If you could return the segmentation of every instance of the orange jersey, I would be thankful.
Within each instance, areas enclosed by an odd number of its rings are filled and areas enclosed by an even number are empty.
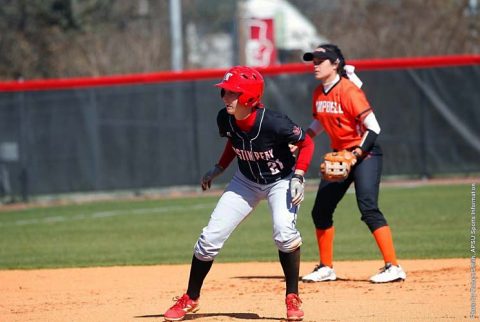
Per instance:
[[[366,129],[363,124],[363,119],[370,113],[371,109],[370,105],[363,91],[349,80],[345,78],[341,77],[339,82],[332,87],[328,93],[324,93],[323,89],[323,85],[319,85],[314,91],[312,104],[313,118],[318,120],[321,124],[330,138],[332,150],[341,150],[360,145],[361,140]]]

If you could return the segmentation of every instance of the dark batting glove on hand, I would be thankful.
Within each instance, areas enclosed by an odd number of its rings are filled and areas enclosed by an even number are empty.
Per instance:
[[[221,174],[224,170],[220,165],[216,164],[213,168],[206,173],[204,175],[201,180],[201,185],[203,192],[211,187],[212,180]]]

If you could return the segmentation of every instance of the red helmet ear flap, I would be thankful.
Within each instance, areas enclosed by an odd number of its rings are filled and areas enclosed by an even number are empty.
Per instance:
[[[262,105],[260,102],[261,96],[259,95],[251,95],[245,93],[241,95],[240,94],[238,101],[239,103],[248,107],[253,107],[258,105]]]

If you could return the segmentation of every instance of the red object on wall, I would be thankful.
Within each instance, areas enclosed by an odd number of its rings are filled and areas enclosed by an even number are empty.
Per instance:
[[[277,56],[274,35],[274,20],[270,18],[266,19],[253,18],[248,20],[248,37],[245,44],[245,52],[246,64],[250,66],[266,67],[276,64]]]

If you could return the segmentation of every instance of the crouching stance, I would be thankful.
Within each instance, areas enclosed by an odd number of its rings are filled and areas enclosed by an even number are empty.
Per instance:
[[[278,249],[279,259],[285,275],[287,320],[298,321],[303,319],[304,313],[301,308],[301,301],[298,294],[301,236],[296,227],[296,218],[299,205],[304,197],[304,174],[307,170],[313,154],[314,147],[313,140],[297,125],[290,120],[286,115],[264,108],[261,102],[265,82],[259,72],[249,67],[237,66],[228,70],[222,81],[218,84],[225,107],[218,112],[217,121],[220,135],[227,138],[225,149],[218,163],[202,177],[201,183],[203,190],[210,188],[212,180],[223,172],[236,156],[238,161],[238,169],[222,195],[211,216],[209,223],[203,230],[195,245],[187,290],[163,316],[168,321],[180,321],[188,312],[196,312],[199,308],[200,293],[204,280],[221,248],[234,230],[253,210],[261,200],[267,200],[273,221],[273,239]],[[289,144],[296,145],[300,151],[296,160],[291,153]]]

